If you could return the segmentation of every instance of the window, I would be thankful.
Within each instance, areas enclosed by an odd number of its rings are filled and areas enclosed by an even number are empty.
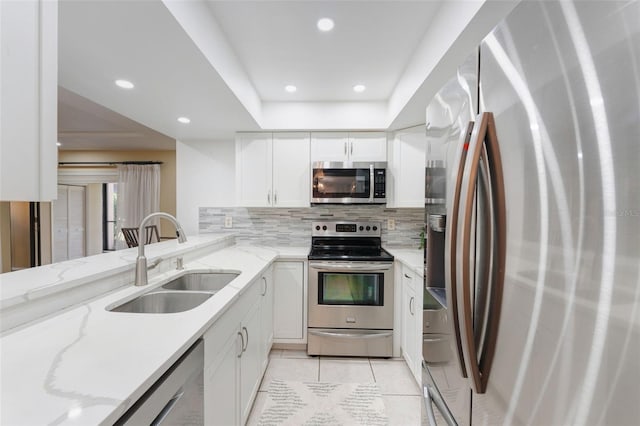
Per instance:
[[[103,251],[115,251],[117,211],[117,183],[105,183],[103,186]]]

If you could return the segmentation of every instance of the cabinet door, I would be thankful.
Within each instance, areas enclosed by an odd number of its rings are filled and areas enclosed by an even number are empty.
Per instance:
[[[349,133],[349,147],[348,152],[350,160],[354,162],[359,161],[377,161],[382,162],[387,161],[387,137],[385,132],[356,132],[352,133]]]
[[[392,157],[389,166],[393,175],[393,203],[392,207],[424,207],[426,138],[424,131],[424,127],[420,126],[406,131],[396,133],[393,143],[392,152]]]
[[[241,424],[245,424],[248,418],[252,405],[254,396],[256,395],[260,382],[262,372],[261,351],[260,301],[258,298],[253,305],[244,318],[241,323],[241,332],[244,336],[244,348],[240,360],[240,394]]]
[[[239,425],[239,391],[238,384],[240,371],[239,366],[242,347],[239,331],[235,330],[225,343],[217,348],[220,354],[212,365],[205,368],[204,375],[204,424],[209,425],[217,424],[222,425]]]
[[[403,303],[402,307],[403,313],[402,336],[402,353],[405,360],[415,377],[416,365],[418,360],[417,355],[418,346],[421,340],[416,334],[416,320],[417,310],[416,301],[416,294],[412,277],[403,272]]]
[[[339,161],[341,162],[348,161],[348,144],[349,142],[348,133],[340,132],[324,132],[320,133],[311,133],[311,161]]]
[[[274,265],[273,279],[274,283],[274,339],[285,342],[289,339],[304,339],[304,307],[307,303],[304,288],[304,262],[276,262]]]
[[[32,1],[0,1],[0,91],[2,95],[0,101],[0,169],[0,200],[21,201],[50,201],[55,199],[57,194],[57,143],[58,37],[58,2],[51,0]]]
[[[236,187],[237,205],[247,207],[262,207],[271,206],[273,201],[272,186],[272,137],[270,133],[248,133],[238,135],[236,142]]]
[[[273,137],[273,207],[309,207],[310,203],[311,180],[310,161],[310,133],[275,133]]]
[[[274,294],[273,275],[272,268],[270,268],[261,276],[261,283],[263,287],[261,295],[261,352],[261,372],[265,370],[268,363],[268,357],[273,342],[274,330]]]

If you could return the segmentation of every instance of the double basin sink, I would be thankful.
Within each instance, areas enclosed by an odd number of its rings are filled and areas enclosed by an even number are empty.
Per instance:
[[[174,313],[183,312],[199,306],[232,281],[238,276],[240,272],[190,272],[172,280],[157,289],[141,295],[123,304],[114,307],[108,310],[112,312],[137,313]]]

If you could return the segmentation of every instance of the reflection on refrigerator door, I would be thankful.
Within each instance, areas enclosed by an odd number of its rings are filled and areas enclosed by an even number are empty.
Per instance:
[[[426,409],[442,414],[441,421],[459,424],[636,424],[640,414],[640,371],[637,361],[640,357],[640,257],[639,222],[640,182],[633,174],[640,157],[640,144],[628,142],[640,135],[640,113],[638,70],[640,57],[640,2],[561,2],[531,1],[519,3],[509,16],[482,41],[479,65],[482,114],[468,119],[474,123],[468,146],[462,137],[452,141],[455,153],[446,163],[446,201],[445,273],[447,318],[451,331],[452,362],[425,362]],[[433,110],[454,87],[460,71],[430,105]],[[500,278],[504,275],[504,293],[500,301]]]

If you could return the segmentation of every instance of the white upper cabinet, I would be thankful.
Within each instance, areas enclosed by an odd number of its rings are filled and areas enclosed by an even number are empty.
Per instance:
[[[308,207],[310,202],[309,196],[310,190],[310,167],[309,152],[310,148],[309,133],[245,133],[237,135],[236,144],[236,179],[237,205],[245,207]]]
[[[246,207],[266,207],[272,205],[272,137],[271,133],[248,133],[238,135],[236,142],[236,185],[238,200],[238,205]]]
[[[400,131],[395,133],[393,140],[390,144],[388,168],[388,188],[392,188],[388,203],[389,207],[424,207],[426,138],[424,125]]]
[[[311,134],[311,161],[333,161],[337,162],[376,161],[381,162],[387,160],[387,140],[385,132],[316,132]]]
[[[357,132],[353,133],[349,133],[349,159],[354,162],[363,161],[371,161],[380,162],[387,161],[387,136],[385,132]]]
[[[348,153],[348,133],[344,132],[323,132],[321,133],[311,133],[311,161],[347,161]]]
[[[2,93],[0,107],[0,201],[51,201],[57,197],[57,76],[58,3],[54,0],[34,0],[30,1],[0,1],[0,92]]]
[[[273,133],[273,193],[272,206],[277,207],[308,207],[310,203],[311,180],[310,161],[310,133]]]

